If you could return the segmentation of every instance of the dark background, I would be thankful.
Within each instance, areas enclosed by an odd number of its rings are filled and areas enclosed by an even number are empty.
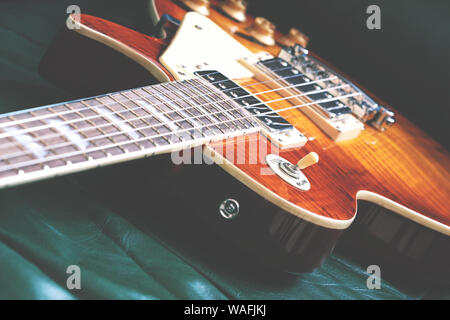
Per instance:
[[[450,77],[450,1],[398,0],[283,0],[272,1],[249,0],[249,12],[253,15],[266,17],[276,24],[279,30],[286,32],[292,27],[296,27],[311,38],[309,48],[330,62],[401,112],[431,135],[448,149],[449,145],[448,133]],[[367,6],[377,4],[381,9],[381,30],[367,30],[366,21],[369,16],[366,12]]]

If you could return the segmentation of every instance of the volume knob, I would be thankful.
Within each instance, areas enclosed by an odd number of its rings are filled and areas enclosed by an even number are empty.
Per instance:
[[[278,41],[281,44],[287,46],[292,46],[296,44],[300,44],[302,47],[306,48],[307,46],[309,41],[309,37],[308,37],[297,29],[292,27],[289,31],[289,33],[279,38]]]
[[[206,16],[210,15],[209,14],[209,11],[210,1],[208,0],[181,0],[181,2],[191,9]]]
[[[274,35],[275,29],[275,25],[266,19],[262,17],[257,17],[251,26],[246,29],[252,37],[261,43],[269,46],[275,44]]]
[[[243,0],[225,0],[220,2],[219,6],[222,11],[232,18],[240,22],[245,22],[246,20],[246,16],[247,2]]]

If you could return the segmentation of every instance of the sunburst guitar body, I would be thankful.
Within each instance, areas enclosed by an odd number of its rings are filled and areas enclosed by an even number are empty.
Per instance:
[[[265,19],[248,17],[241,1],[183,1],[153,0],[150,5],[157,38],[142,34],[106,20],[85,14],[73,15],[69,18],[76,27],[71,31],[112,48],[136,62],[168,88],[177,81],[200,80],[221,91],[216,99],[233,98],[236,106],[247,108],[245,119],[252,122],[253,127],[241,133],[184,145],[181,149],[153,153],[166,153],[167,165],[175,168],[169,178],[174,193],[186,204],[188,212],[194,212],[219,236],[254,255],[255,259],[273,267],[294,273],[309,272],[320,266],[342,237],[352,250],[379,249],[368,254],[378,261],[394,261],[416,271],[419,276],[450,268],[449,258],[450,215],[447,202],[450,194],[448,152],[398,112],[352,82],[313,53],[306,50],[307,37],[295,31],[283,36]],[[184,96],[174,87],[175,100],[203,104],[199,96]],[[227,85],[234,85],[242,91],[233,91]],[[38,180],[43,174],[23,181]]]

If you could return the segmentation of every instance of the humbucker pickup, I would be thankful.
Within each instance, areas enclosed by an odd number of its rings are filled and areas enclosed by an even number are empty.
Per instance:
[[[307,142],[307,138],[301,133],[291,124],[280,115],[272,109],[261,100],[219,72],[210,70],[193,72],[197,76],[199,76],[220,90],[226,95],[234,100],[238,104],[248,111],[262,126],[264,134],[273,142],[281,148],[301,147]]]
[[[344,115],[351,114],[352,110],[339,99],[331,100],[330,99],[336,96],[329,91],[324,91],[322,86],[313,80],[312,77],[300,72],[300,71],[282,59],[278,58],[272,58],[274,59],[269,59],[258,62],[258,63],[274,73],[277,77],[282,79],[287,82],[287,84],[295,88],[313,101],[317,101],[317,105],[321,108],[316,108],[326,116],[331,119],[342,117]]]
[[[277,131],[292,130],[293,126],[259,99],[237,84],[223,75],[222,73],[215,71],[199,71],[194,73],[206,80],[236,102],[243,107],[258,119],[261,124],[267,127],[271,131]]]
[[[357,137],[364,128],[364,123],[369,123],[378,129],[383,131],[395,123],[393,113],[389,110],[376,104],[368,95],[347,80],[308,55],[306,49],[300,50],[296,47],[290,51],[283,50],[278,58],[264,56],[254,59],[241,59],[241,63],[254,73],[255,77],[297,106],[303,112],[333,140],[338,141],[348,140]]]
[[[363,91],[347,79],[308,54],[308,51],[299,45],[283,49],[280,53],[279,58],[289,62],[298,70],[303,73],[311,75],[311,79],[315,80],[336,77],[333,83],[338,84],[346,84],[347,88],[339,90],[339,93],[359,93],[359,95],[345,99],[345,103],[351,110],[354,115],[362,122],[367,123],[381,131],[384,131],[392,126],[396,122],[394,112],[385,107],[378,104]]]

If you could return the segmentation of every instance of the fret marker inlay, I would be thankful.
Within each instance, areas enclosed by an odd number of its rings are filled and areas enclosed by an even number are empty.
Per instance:
[[[156,117],[157,117],[172,130],[176,132],[177,131],[181,129],[178,126],[174,124],[174,121],[170,119],[149,103],[141,99],[134,101],[136,102],[140,105],[147,109]]]
[[[34,137],[28,134],[22,133],[19,132],[22,130],[16,127],[6,127],[8,128],[4,128],[4,130],[12,134],[14,138],[26,148],[32,152],[36,157],[40,159],[44,158],[47,154],[48,153],[45,149],[45,147],[37,142],[34,141]]]
[[[116,125],[125,133],[127,134],[134,139],[138,139],[140,136],[135,129],[125,123],[124,124],[124,120],[117,116],[112,112],[103,107],[99,107],[95,110],[99,112],[103,115],[103,116]]]
[[[202,80],[193,80],[144,87],[96,97],[7,114],[0,118],[0,189],[28,182],[88,169],[104,165],[165,153],[174,152],[227,138],[260,131],[261,128],[257,122],[246,118],[251,117],[237,102]]]
[[[54,128],[61,132],[66,138],[74,143],[80,150],[84,150],[88,147],[89,143],[83,138],[84,137],[74,130],[68,125],[59,120],[53,119],[51,119],[47,122],[55,127]]]

